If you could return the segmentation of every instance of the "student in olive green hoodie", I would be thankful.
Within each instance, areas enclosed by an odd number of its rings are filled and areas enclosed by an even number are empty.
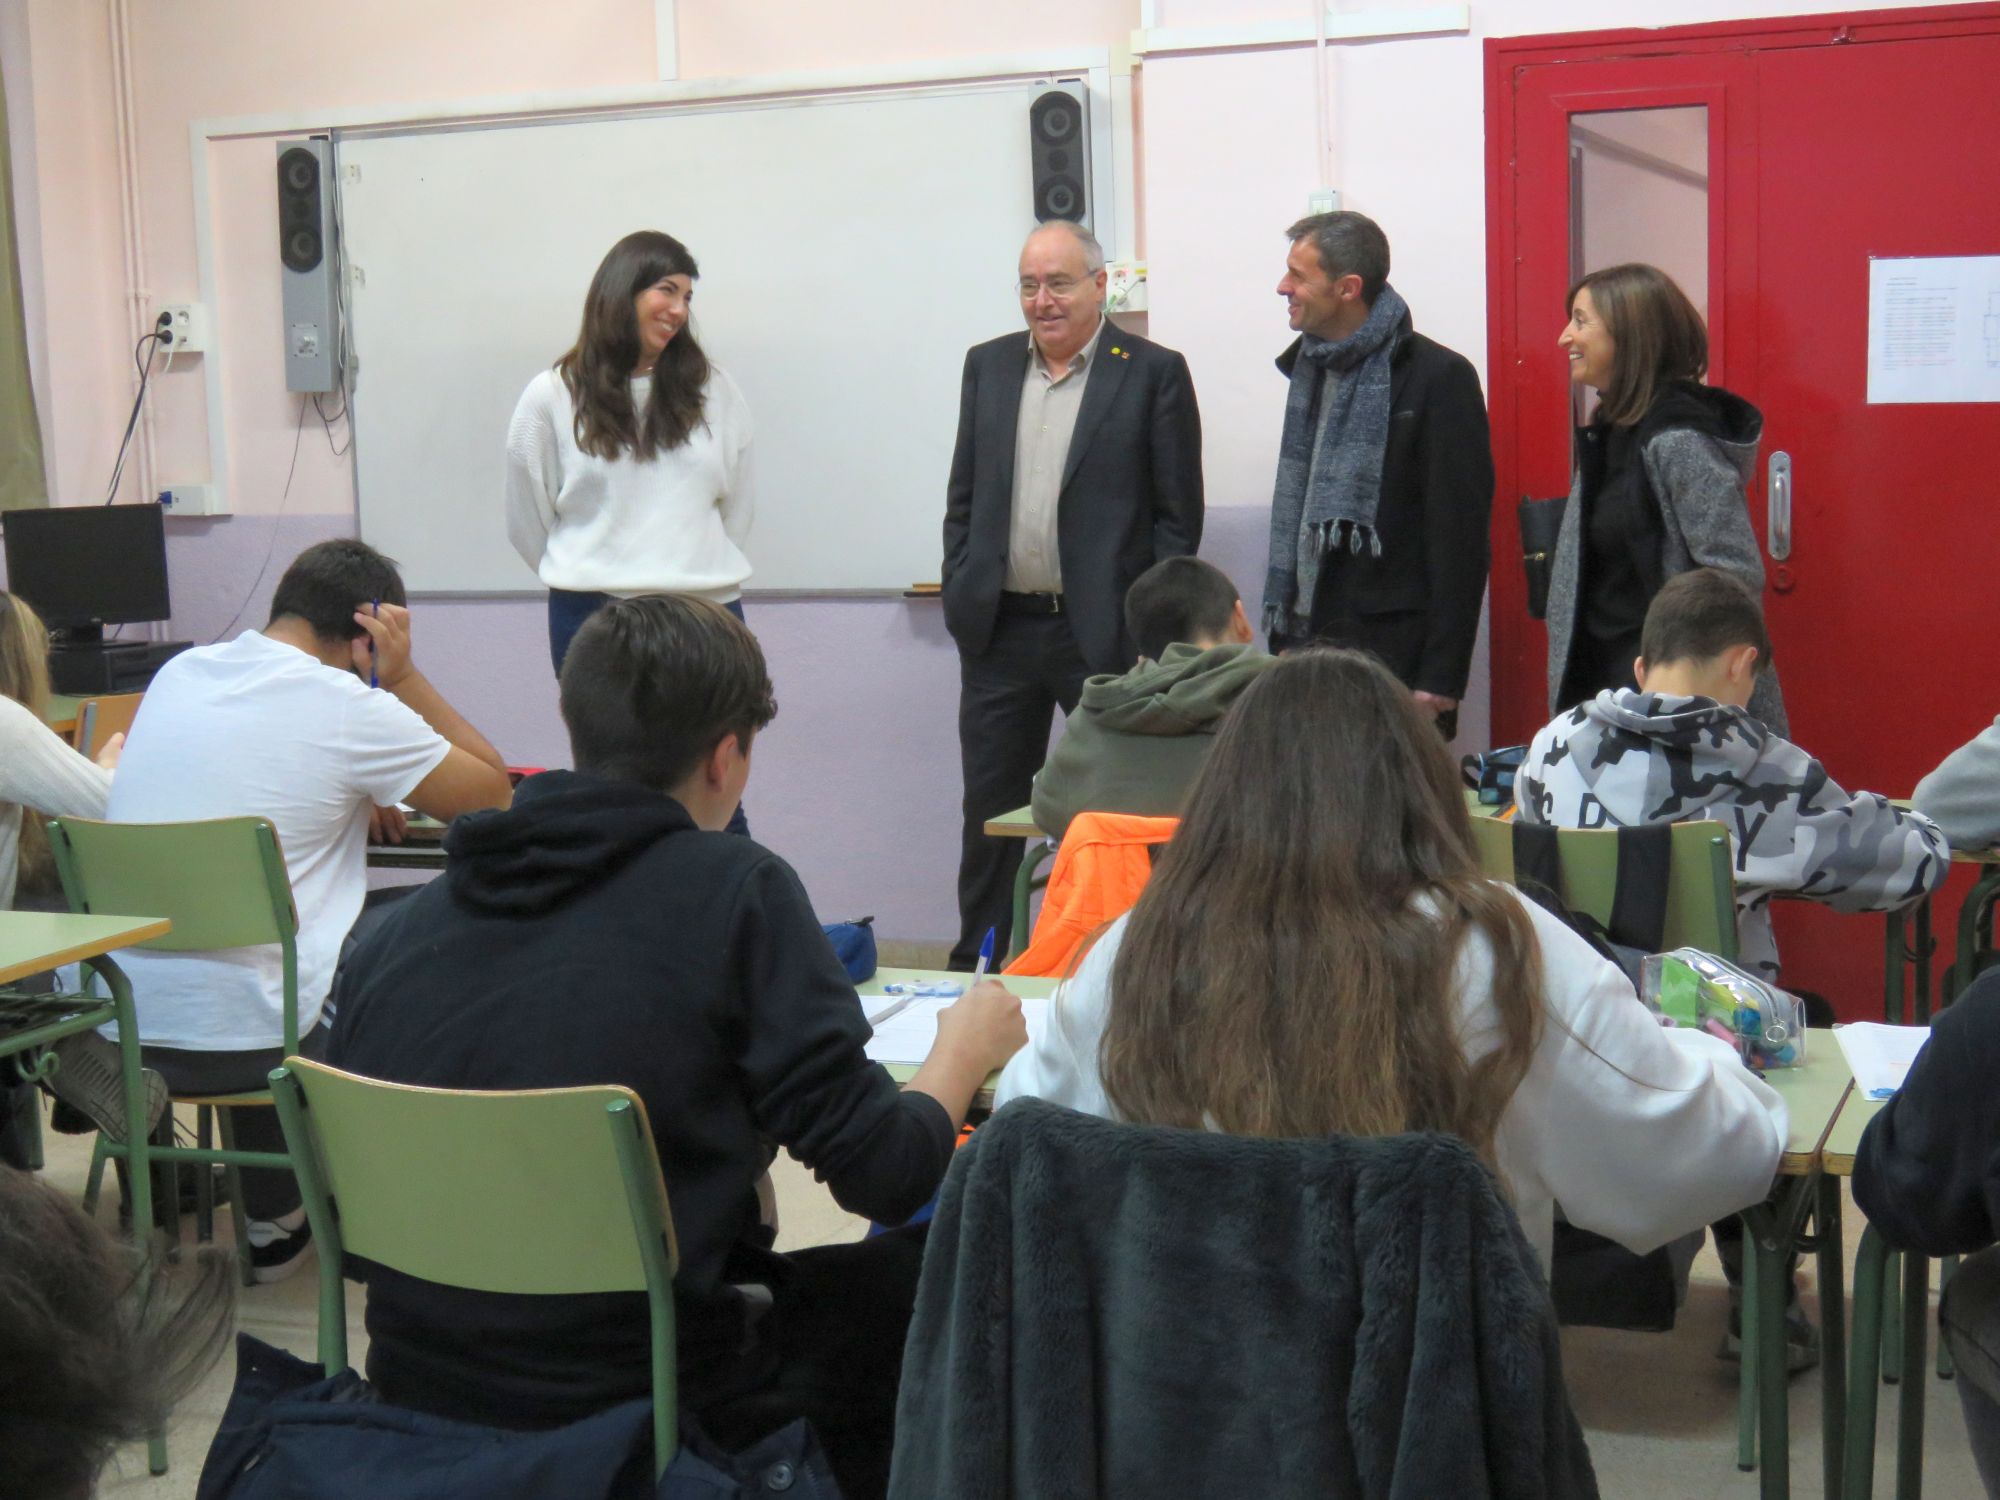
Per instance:
[[[1235,586],[1220,570],[1193,557],[1172,557],[1157,563],[1131,585],[1124,603],[1127,629],[1142,653],[1137,666],[1122,675],[1096,675],[1085,682],[1077,711],[1033,784],[1032,809],[1038,827],[1059,839],[1075,815],[1087,811],[1155,815],[1176,815],[1222,719],[1239,694],[1275,660],[1253,644],[1254,636]]]

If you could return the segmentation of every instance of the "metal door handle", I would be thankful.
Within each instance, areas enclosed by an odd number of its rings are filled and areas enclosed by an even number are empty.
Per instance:
[[[1770,455],[1767,473],[1767,551],[1774,562],[1788,559],[1792,549],[1792,463],[1788,453],[1776,450]]]

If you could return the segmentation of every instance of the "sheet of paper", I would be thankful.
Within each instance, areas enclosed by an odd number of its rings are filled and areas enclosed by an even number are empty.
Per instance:
[[[1864,1022],[1836,1026],[1835,1035],[1854,1075],[1856,1091],[1866,1098],[1883,1099],[1891,1097],[1902,1084],[1914,1059],[1931,1034],[1928,1026],[1904,1026]]]
[[[918,998],[906,1008],[878,1025],[865,1048],[868,1058],[883,1063],[921,1063],[935,1041],[938,1014],[953,1001],[940,998]],[[1031,1045],[1037,1041],[1046,1025],[1051,999],[1043,997],[1024,997],[1022,1003]],[[867,996],[862,1003],[872,1011],[877,1011],[888,1002],[881,997]]]
[[[2000,256],[1871,259],[1869,265],[1867,399],[1870,404],[2000,402]]]

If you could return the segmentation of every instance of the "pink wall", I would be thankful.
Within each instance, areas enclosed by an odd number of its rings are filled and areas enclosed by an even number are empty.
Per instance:
[[[639,84],[654,78],[653,0],[569,0],[559,7],[474,0],[347,0],[336,10],[255,0],[132,0],[132,44],[149,285],[157,301],[192,299],[198,286],[187,126],[191,119]],[[1154,336],[1189,353],[1205,415],[1214,552],[1254,597],[1281,392],[1268,362],[1288,338],[1274,294],[1285,224],[1302,212],[1315,178],[1311,49],[1288,47],[1159,58],[1144,66],[1139,148]],[[750,799],[760,835],[796,862],[829,917],[875,910],[888,937],[949,934],[958,778],[953,730],[955,657],[929,607],[884,601],[753,603],[753,620],[770,649],[784,712],[760,751]],[[1485,0],[1472,6],[1474,34],[1339,47],[1330,66],[1339,182],[1348,205],[1379,217],[1395,243],[1395,279],[1424,330],[1482,364],[1485,341],[1482,35],[1705,21],[1743,13],[1741,0]],[[41,252],[52,478],[62,499],[86,499],[104,483],[131,387],[105,0],[0,0],[6,19],[27,18],[38,200],[19,209]],[[351,476],[314,425],[303,433],[283,525],[274,524],[294,452],[296,406],[275,378],[278,341],[268,138],[216,143],[208,158],[228,378],[223,400],[237,519],[176,526],[177,628],[203,640],[305,540],[352,525]],[[683,0],[679,30],[683,77],[747,75],[1123,43],[1139,20],[1140,0],[851,0]],[[533,602],[471,601],[435,606],[435,675],[471,716],[520,759],[555,759],[561,748]],[[193,360],[155,383],[160,482],[199,479],[210,471],[202,370]],[[1300,15],[1297,0],[1158,0],[1160,25],[1207,26]],[[1483,683],[1464,715],[1468,740],[1484,729]],[[1763,0],[1766,15],[1820,10],[1811,0]]]

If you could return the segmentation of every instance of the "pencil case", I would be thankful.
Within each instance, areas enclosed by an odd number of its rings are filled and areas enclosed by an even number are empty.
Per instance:
[[[1671,1025],[1704,1030],[1733,1045],[1748,1065],[1759,1070],[1802,1065],[1806,1055],[1806,1017],[1803,1002],[1724,959],[1693,948],[1682,948],[1649,956],[1642,962],[1641,997]]]

